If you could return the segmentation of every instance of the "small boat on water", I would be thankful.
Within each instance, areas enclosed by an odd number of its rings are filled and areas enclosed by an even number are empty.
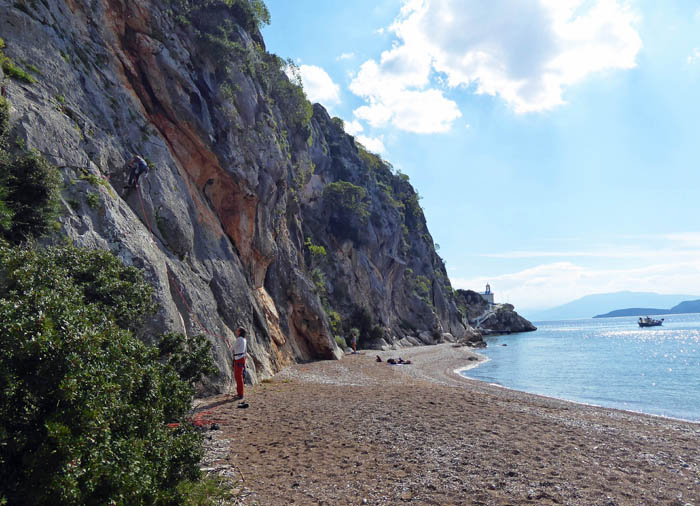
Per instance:
[[[639,318],[638,323],[640,327],[648,327],[661,326],[664,320],[663,318],[657,320],[647,316],[643,318],[641,317]]]

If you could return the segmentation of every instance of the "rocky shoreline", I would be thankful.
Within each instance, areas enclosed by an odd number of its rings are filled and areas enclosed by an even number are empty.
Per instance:
[[[455,371],[483,359],[465,347],[444,345],[349,355],[338,361],[325,361],[293,366],[248,391],[249,409],[241,410],[227,395],[198,400],[198,411],[208,410],[222,430],[211,431],[206,467],[235,481],[243,504],[601,504],[655,504],[700,505],[700,458],[697,452],[700,428],[697,424],[572,403],[500,388],[458,376]],[[400,356],[412,365],[389,366],[385,359]]]

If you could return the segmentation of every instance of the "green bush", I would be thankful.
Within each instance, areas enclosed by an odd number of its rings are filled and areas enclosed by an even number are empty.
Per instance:
[[[204,478],[198,482],[182,482],[178,487],[178,491],[182,497],[182,506],[217,506],[222,505],[237,504],[236,500],[237,494],[227,479],[218,476],[214,477],[210,476]]]
[[[6,205],[12,211],[12,225],[4,234],[5,238],[11,242],[18,243],[47,233],[58,216],[58,198],[61,185],[61,177],[59,171],[38,153],[31,151],[17,156],[8,154],[0,155],[0,174],[4,174],[0,182],[5,188],[6,196],[4,200]]]
[[[418,297],[427,304],[432,305],[432,285],[431,281],[428,277],[421,275],[415,275],[412,269],[409,268],[404,271],[404,276],[407,287],[412,294]]]
[[[41,236],[50,230],[58,215],[58,200],[61,183],[61,177],[59,171],[38,153],[31,151],[18,154],[8,153],[10,124],[8,101],[0,97],[0,236],[14,243]]]
[[[360,227],[366,224],[370,214],[366,189],[346,181],[338,181],[328,184],[323,191],[323,204],[328,215],[331,232],[340,237],[360,241]]]
[[[342,332],[342,319],[340,315],[337,311],[331,309],[327,310],[327,314],[332,330],[334,334],[338,334]]]
[[[335,340],[338,346],[343,350],[345,350],[348,346],[345,339],[341,336],[337,335],[335,336]]]
[[[158,343],[160,359],[170,365],[178,374],[181,379],[192,386],[203,377],[202,376],[216,374],[217,370],[212,360],[212,349],[211,344],[203,335],[197,335],[189,338],[179,333],[167,333],[162,335]]]
[[[8,185],[9,181],[9,174],[7,170],[0,170],[0,237],[4,236],[11,229],[13,213],[8,201],[9,191]],[[9,119],[9,102],[4,98],[0,96],[0,169],[9,164],[9,154],[5,151],[8,145],[10,124]]]
[[[298,68],[291,59],[284,60],[276,55],[264,52],[261,56],[264,62],[265,71],[263,77],[269,84],[269,92],[290,126],[294,127],[295,131],[304,135],[306,140],[311,134],[310,123],[313,113],[313,109],[304,92]],[[292,76],[291,80],[288,73]]]
[[[331,120],[334,125],[340,130],[344,132],[345,127],[343,119],[339,117],[333,117]]]
[[[198,463],[201,457],[201,438],[188,423],[169,428],[168,423],[186,420],[193,394],[192,377],[200,370],[180,358],[182,339],[165,336],[162,350],[145,345],[128,330],[153,310],[150,289],[138,271],[121,266],[117,258],[103,252],[91,252],[69,247],[38,250],[0,245],[0,454],[0,503],[19,504],[177,504],[183,502],[183,483],[199,480]],[[189,371],[183,381],[177,371]]]
[[[3,50],[5,47],[4,39],[0,38],[0,66],[7,75],[11,78],[25,82],[29,84],[35,83],[37,80],[32,76],[15,64],[15,62],[4,54]]]
[[[0,182],[0,235],[3,235],[11,229],[13,212],[8,206],[6,202],[8,191],[5,185]],[[0,179],[3,177],[0,175]]]
[[[353,215],[365,221],[369,216],[368,204],[365,200],[367,196],[367,192],[365,188],[353,184],[347,181],[338,181],[329,184],[324,188],[323,195],[324,201],[337,210],[348,215]]]
[[[264,25],[270,24],[270,13],[263,0],[170,0],[170,3],[174,8],[177,20],[186,25],[193,23],[201,22],[201,15],[204,10],[211,8],[220,8],[225,9],[238,20],[247,31],[258,30]]]
[[[315,265],[319,261],[325,258],[327,254],[325,247],[321,245],[315,245],[312,241],[310,237],[307,237],[304,244],[311,255],[312,265]]]
[[[316,293],[321,297],[325,297],[326,293],[326,282],[327,284],[326,276],[320,268],[317,267],[311,270],[311,278],[313,282]]]
[[[86,201],[88,205],[91,209],[96,210],[102,207],[102,206],[99,194],[93,192],[89,192],[86,198]]]
[[[144,280],[142,272],[134,267],[127,267],[109,251],[87,250],[67,246],[48,249],[46,252],[52,256],[52,263],[64,272],[80,289],[81,297],[85,302],[94,306],[103,314],[123,329],[133,331],[141,327],[147,316],[155,312],[156,306],[152,299],[152,287]]]
[[[7,149],[7,145],[9,140],[10,123],[9,102],[5,98],[0,96],[0,150]]]

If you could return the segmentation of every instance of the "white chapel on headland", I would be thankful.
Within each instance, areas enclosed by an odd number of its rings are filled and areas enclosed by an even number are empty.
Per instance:
[[[483,299],[490,304],[494,304],[494,295],[491,291],[491,289],[490,284],[486,284],[485,292],[481,293],[480,294]]]

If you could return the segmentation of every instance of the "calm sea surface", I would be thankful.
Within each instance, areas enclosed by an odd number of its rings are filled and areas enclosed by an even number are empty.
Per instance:
[[[535,332],[486,338],[488,348],[479,352],[491,359],[477,368],[463,372],[465,376],[510,388],[568,400],[700,422],[700,314],[684,315],[666,315],[663,327],[638,328],[637,317],[629,317],[534,323],[539,329]]]

